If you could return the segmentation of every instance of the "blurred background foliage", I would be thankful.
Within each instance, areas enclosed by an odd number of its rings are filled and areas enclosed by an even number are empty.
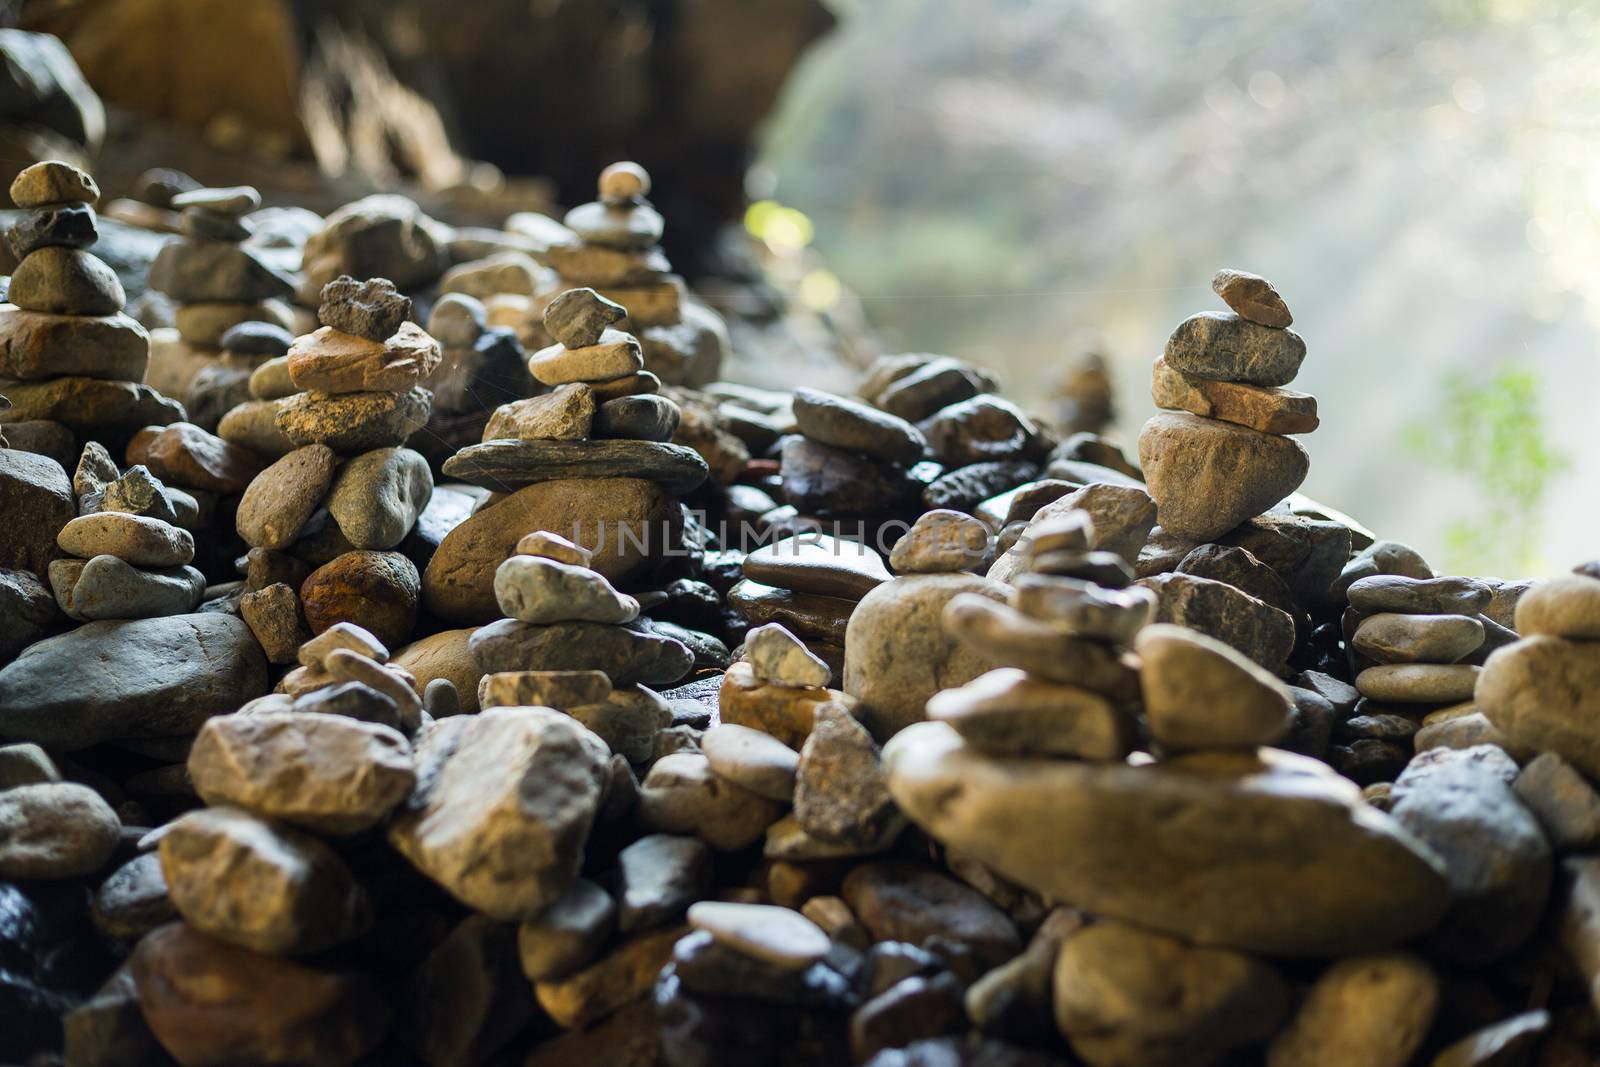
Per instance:
[[[892,348],[947,351],[997,367],[1011,392],[1045,410],[1054,387],[1083,352],[1103,351],[1117,386],[1120,434],[1131,444],[1149,413],[1148,367],[1170,329],[1191,312],[1220,306],[1206,284],[1217,266],[1239,266],[1275,280],[1311,350],[1296,387],[1319,395],[1324,424],[1304,441],[1314,459],[1305,492],[1421,549],[1438,565],[1489,573],[1540,573],[1596,554],[1600,519],[1600,360],[1600,4],[1552,0],[1355,0],[1323,5],[1271,0],[1194,4],[1178,0],[835,1],[841,24],[805,57],[765,132],[763,156],[749,183],[780,246],[811,245],[817,258],[800,275],[808,300],[855,300]]]

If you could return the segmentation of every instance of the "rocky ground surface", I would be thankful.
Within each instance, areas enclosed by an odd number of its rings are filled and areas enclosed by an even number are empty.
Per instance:
[[[253,188],[198,189],[175,178],[110,206],[76,166],[46,162],[17,176],[8,303],[0,312],[0,832],[0,1062],[49,1064],[806,1065],[1548,1067],[1600,1063],[1600,561],[1540,583],[1436,574],[1417,552],[1299,494],[1317,400],[1289,388],[1309,348],[1268,280],[1228,269],[1214,279],[1220,305],[1178,324],[1152,372],[1153,417],[1133,459],[1092,432],[1062,433],[1027,416],[981,367],[930,353],[880,358],[848,394],[728,383],[729,331],[671,269],[644,169],[617,163],[564,219],[520,213],[499,229],[452,230],[400,197],[364,198],[325,217],[262,207]],[[95,246],[98,209],[143,232],[169,234],[135,303]]]

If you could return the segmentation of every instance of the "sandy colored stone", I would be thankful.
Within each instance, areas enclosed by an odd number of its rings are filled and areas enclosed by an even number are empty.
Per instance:
[[[1159,524],[1166,532],[1201,542],[1214,540],[1247,520],[1268,510],[1299,487],[1309,469],[1309,457],[1303,448],[1288,438],[1187,414],[1161,413],[1149,419],[1139,437],[1140,463],[1157,506]]]
[[[12,405],[6,416],[6,423],[46,421],[60,423],[81,437],[119,442],[145,426],[170,424],[185,417],[182,404],[161,394],[148,385],[124,381],[109,381],[83,376],[64,376],[41,381],[20,382],[6,386],[6,394]]]
[[[831,949],[831,941],[819,926],[797,911],[771,905],[749,904],[707,900],[692,905],[688,910],[688,921],[692,927],[710,932],[714,939],[742,954],[786,970],[799,970],[823,958]]]
[[[402,734],[387,727],[338,716],[291,712],[219,717],[206,721],[191,750],[187,766],[196,790],[208,804],[237,806],[265,818],[280,820],[323,833],[348,835],[372,827],[410,794],[415,783],[408,744]]]
[[[700,747],[716,774],[769,799],[785,802],[792,800],[799,757],[795,750],[764,731],[722,721],[708,729],[701,738]]]
[[[536,982],[535,991],[540,1005],[556,1024],[569,1029],[589,1026],[631,1001],[648,993],[661,969],[669,959],[674,945],[684,932],[682,926],[671,926],[642,934],[626,940],[596,961],[562,978]]]
[[[468,643],[474,629],[466,628],[441,631],[408,644],[395,652],[392,662],[408,671],[416,680],[417,685],[424,688],[434,680],[445,679],[453,684],[459,696],[461,712],[470,714],[479,710],[479,686],[484,674],[473,659]]]
[[[11,182],[8,192],[13,203],[18,209],[33,209],[56,203],[76,203],[93,204],[99,199],[100,191],[94,179],[85,171],[67,162],[59,160],[45,160],[24,167]]]
[[[816,707],[832,702],[854,707],[855,699],[842,691],[818,687],[773,686],[757,680],[748,662],[739,661],[732,664],[725,673],[719,691],[720,721],[748,727],[770,735],[797,752],[811,731]]]
[[[328,394],[317,391],[299,393],[278,403],[274,419],[278,428],[297,446],[320,442],[342,455],[399,445],[426,424],[431,410],[431,396],[420,387],[404,392],[367,392]]]
[[[90,251],[49,245],[25,256],[13,273],[7,295],[10,302],[25,310],[50,314],[97,316],[112,316],[121,312],[126,298],[122,284],[113,269]]]
[[[0,377],[26,380],[68,375],[138,382],[144,379],[149,358],[149,335],[141,324],[127,315],[116,313],[103,316],[67,315],[0,308]]]
[[[1329,1067],[1358,1063],[1375,1067],[1404,1067],[1426,1037],[1440,999],[1440,982],[1426,962],[1410,954],[1394,953],[1382,955],[1360,956],[1335,962],[1318,978],[1292,1020],[1269,1044],[1267,1059],[1268,1067]]]
[[[370,901],[338,855],[315,837],[264,821],[237,808],[215,807],[188,812],[165,828],[159,844],[162,872],[174,908],[196,929],[258,952],[277,956],[317,953],[365,932],[374,920]]]
[[[1295,434],[1312,432],[1319,426],[1315,396],[1285,389],[1214,380],[1179,371],[1158,357],[1154,365],[1151,393],[1156,407],[1179,410],[1240,425],[1271,434]]]
[[[1091,1067],[1117,1067],[1134,1064],[1169,1067],[1214,1063],[1234,1049],[1263,1040],[1280,1023],[1288,1008],[1290,989],[1272,965],[1234,951],[1191,946],[1177,939],[1114,921],[1097,923],[1065,940],[1053,967],[1053,1008],[1057,1026],[1078,1057]]]
[[[591,389],[585,383],[568,383],[555,388],[552,392],[503,404],[495,409],[484,429],[482,440],[510,439],[533,440],[586,440],[597,409]]]
[[[1473,699],[1480,667],[1464,664],[1397,663],[1368,667],[1355,678],[1356,687],[1361,694],[1371,700],[1400,703],[1453,703]]]
[[[644,368],[643,352],[639,342],[633,335],[612,329],[604,332],[597,344],[575,349],[555,345],[541,350],[530,357],[528,367],[533,376],[544,385],[552,386],[573,382],[602,382],[638,372]]]
[[[1593,725],[1600,717],[1600,645],[1538,634],[1491,653],[1483,668],[1475,692],[1475,702],[1486,717],[1515,743],[1537,751],[1555,752],[1591,779],[1600,779],[1600,738],[1596,737]]]
[[[1009,667],[990,671],[964,685],[939,692],[926,703],[927,718],[949,724],[976,748],[995,753],[1068,756],[1093,760],[1120,760],[1133,750],[1138,726],[1133,714],[1098,694],[1079,687],[1050,682]]]
[[[288,368],[291,379],[297,388],[335,394],[366,391],[407,392],[438,367],[441,357],[440,345],[416,323],[404,322],[392,336],[376,341],[341,332],[328,325],[297,339],[288,352]]]
[[[333,481],[336,457],[326,445],[312,444],[297,449],[279,458],[253,479],[242,495],[236,514],[236,528],[241,538],[250,546],[275,550],[285,548],[292,544],[325,496]]]
[[[1276,677],[1229,646],[1197,632],[1167,623],[1148,626],[1136,638],[1134,647],[1139,656],[1143,706],[1153,737],[1171,750],[1253,747],[1277,743],[1289,726],[1294,702],[1287,688]]]
[[[1395,822],[1363,803],[1359,788],[1320,762],[1267,748],[1251,753],[1201,753],[1146,767],[1036,759],[997,760],[980,755],[943,723],[910,726],[884,747],[891,792],[901,809],[933,837],[985,864],[1000,876],[1058,901],[1200,943],[1274,955],[1314,956],[1372,950],[1402,943],[1432,928],[1444,914],[1449,898],[1442,871]]]
[[[0,879],[13,880],[68,878],[90,875],[104,867],[119,844],[121,824],[116,813],[98,793],[84,785],[68,782],[40,782],[14,786],[0,792]]]
[[[1380,613],[1364,618],[1355,630],[1351,644],[1355,650],[1380,663],[1416,662],[1442,664],[1453,664],[1477,649],[1483,642],[1484,627],[1478,619],[1461,615],[1438,614],[1426,615]]]
[[[415,748],[419,787],[391,822],[388,841],[415,866],[465,904],[503,921],[533,918],[570,890],[582,865],[584,843],[602,796],[609,755],[600,741],[569,717],[544,708],[489,709],[475,716],[456,716],[438,721],[422,735]]]
[[[62,527],[56,540],[62,551],[84,559],[107,553],[137,566],[150,567],[172,567],[187,564],[194,559],[194,540],[188,531],[160,520],[119,512],[98,512],[73,519]]]
[[[698,753],[678,752],[656,760],[641,786],[638,814],[644,826],[666,833],[693,834],[720,851],[737,851],[761,839],[766,829],[783,814],[783,806],[716,775],[705,756]]]
[[[154,931],[139,942],[130,961],[140,1008],[155,1037],[179,1062],[197,1067],[223,1067],[239,1063],[296,1064],[305,1067],[346,1067],[378,1046],[389,1026],[391,1011],[376,981],[367,975],[310,968],[296,962],[255,953],[204,934],[182,923],[172,923]]]
[[[1515,630],[1524,637],[1539,634],[1575,640],[1600,640],[1600,579],[1582,574],[1559,575],[1539,583],[1517,600],[1515,611]]]
[[[1252,273],[1230,269],[1221,269],[1212,278],[1212,289],[1234,311],[1245,319],[1263,326],[1280,329],[1286,328],[1292,324],[1292,316],[1282,298],[1269,280]]]
[[[945,605],[960,593],[973,593],[1002,601],[1007,587],[988,578],[967,574],[906,575],[872,589],[858,604],[847,627],[842,688],[860,701],[857,715],[881,741],[907,725],[922,719],[925,701],[939,690],[961,685],[1000,664],[973,651],[946,632],[941,618]]]

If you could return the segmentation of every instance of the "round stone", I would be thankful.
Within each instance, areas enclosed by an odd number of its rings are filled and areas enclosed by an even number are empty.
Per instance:
[[[67,878],[89,875],[99,871],[110,859],[120,840],[121,821],[102,797],[87,786],[64,782],[48,782],[14,787],[0,792],[0,878],[12,880]]]
[[[358,550],[343,553],[309,575],[299,589],[305,619],[316,634],[341,621],[353,622],[369,631],[388,646],[405,644],[416,622],[420,582],[414,565],[401,553]]]
[[[620,161],[603,168],[598,180],[598,195],[601,200],[610,203],[622,203],[639,199],[649,195],[651,188],[651,180],[647,171],[640,164],[630,161]]]
[[[1441,614],[1431,615],[1379,613],[1363,619],[1353,635],[1352,646],[1359,652],[1381,663],[1422,663],[1451,664],[1470,654],[1484,642],[1484,626],[1478,619],[1460,615]]]
[[[776,738],[760,730],[730,723],[718,723],[705,732],[700,741],[701,749],[718,775],[772,800],[788,802],[792,799],[799,756],[795,751]]]
[[[105,263],[89,251],[50,245],[26,256],[13,273],[8,294],[9,301],[24,310],[53,314],[93,316],[110,316],[120,312],[125,302],[125,291],[115,272]]]
[[[398,546],[411,530],[431,498],[433,487],[432,474],[425,457],[408,448],[395,447],[372,450],[350,459],[339,472],[328,495],[326,505],[339,530],[353,547],[360,549],[390,549]]]

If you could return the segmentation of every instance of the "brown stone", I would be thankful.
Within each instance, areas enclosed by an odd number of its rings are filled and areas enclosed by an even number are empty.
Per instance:
[[[393,335],[382,341],[374,341],[325,326],[296,340],[288,352],[288,372],[296,387],[331,394],[367,391],[406,392],[415,386],[438,366],[441,356],[440,345],[416,323],[405,321]]]
[[[1319,424],[1316,399],[1311,395],[1281,388],[1258,386],[1208,379],[1176,370],[1159,357],[1155,362],[1151,393],[1157,407],[1179,410],[1248,427],[1262,432],[1281,435],[1313,432]]]
[[[328,1067],[346,1067],[376,1047],[388,1029],[391,1015],[388,1004],[371,977],[313,969],[293,961],[261,955],[206,935],[178,922],[157,929],[138,942],[130,963],[143,1016],[162,1046],[186,1067],[235,1067],[242,1063]]]
[[[141,435],[130,442],[125,459],[130,464],[141,463],[166,484],[227,494],[241,492],[260,471],[260,463],[250,452],[190,423],[175,422],[147,436]]]
[[[389,646],[403,645],[415,626],[421,585],[414,565],[401,553],[358,550],[344,553],[311,573],[299,588],[305,619],[316,635],[339,621],[348,621],[364,627]]]
[[[1285,303],[1271,282],[1260,276],[1247,272],[1222,268],[1212,279],[1212,289],[1229,307],[1243,318],[1266,327],[1282,329],[1292,325],[1293,319]]]
[[[1212,541],[1277,504],[1300,486],[1309,469],[1309,456],[1299,444],[1288,438],[1189,414],[1161,413],[1148,420],[1140,434],[1140,461],[1158,509],[1158,522],[1165,531],[1200,542]]]
[[[424,599],[428,609],[443,620],[464,624],[484,623],[502,616],[493,592],[494,574],[500,563],[513,553],[520,538],[537,529],[553,530],[593,550],[592,567],[617,585],[638,577],[671,545],[675,545],[681,530],[682,510],[657,484],[641,478],[560,479],[531,485],[474,514],[446,536],[428,564],[423,582]]]

